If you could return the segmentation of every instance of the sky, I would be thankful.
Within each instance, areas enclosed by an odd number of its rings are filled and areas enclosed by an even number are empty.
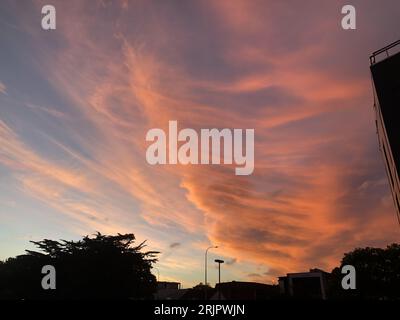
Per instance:
[[[398,240],[399,230],[376,134],[368,57],[372,52],[400,38],[400,3],[396,0],[350,2],[356,8],[357,30],[343,30],[341,8],[349,1],[204,1],[75,1],[20,1],[2,0],[0,8],[0,260],[17,255],[32,247],[29,240],[54,239],[76,239],[99,231],[107,234],[134,233],[139,242],[147,239],[148,249],[161,251],[157,265],[161,280],[180,281],[185,288],[204,281],[204,251],[210,244],[220,247],[209,251],[209,280],[213,285],[218,277],[214,259],[221,258],[226,262],[222,267],[222,281],[238,280],[277,283],[275,277],[316,267],[329,271],[340,264],[343,254],[357,247],[374,246],[383,247]],[[151,127],[167,129],[169,120],[177,120],[179,128],[255,128],[255,170],[250,176],[236,176],[231,167],[224,165],[149,165],[146,161],[146,134]],[[41,25],[41,7],[47,4],[56,6],[57,30],[42,30]]]

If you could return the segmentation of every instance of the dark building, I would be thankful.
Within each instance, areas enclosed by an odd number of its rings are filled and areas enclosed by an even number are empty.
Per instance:
[[[400,184],[399,180],[400,158],[400,65],[400,40],[399,40],[373,53],[370,58],[372,76],[374,88],[374,107],[376,114],[376,123],[379,142],[379,146],[383,156],[391,190],[394,202],[397,212],[397,217],[400,224]]]
[[[161,281],[157,282],[157,291],[155,295],[154,296],[155,300],[176,300],[180,298],[184,295],[187,290],[181,288],[181,284],[178,282],[174,282]]]
[[[204,300],[206,296],[207,296],[207,300],[270,300],[279,297],[279,287],[276,285],[270,285],[261,283],[233,281],[232,282],[228,282],[216,284],[215,288],[205,286],[201,284],[187,290],[180,300]],[[205,290],[207,290],[207,295],[205,294]]]
[[[327,299],[327,285],[329,278],[330,274],[319,269],[312,269],[308,272],[294,273],[290,273],[283,277],[278,277],[280,293],[285,296],[293,298],[302,299]]]
[[[273,298],[279,295],[279,287],[276,285],[270,285],[261,283],[249,282],[243,282],[233,281],[229,282],[216,284],[215,291],[214,295],[210,298],[213,300],[268,300]]]

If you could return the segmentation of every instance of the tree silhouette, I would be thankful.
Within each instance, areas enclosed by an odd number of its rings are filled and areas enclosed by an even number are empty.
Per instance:
[[[156,279],[151,273],[152,264],[157,261],[156,257],[158,252],[152,251],[144,252],[145,242],[134,245],[135,238],[134,234],[119,234],[115,236],[104,235],[97,233],[92,237],[86,236],[80,241],[67,241],[63,240],[57,241],[46,239],[37,242],[31,241],[40,251],[26,250],[26,254],[12,258],[0,263],[0,298],[21,299],[46,299],[50,298],[61,299],[103,298],[108,299],[151,299],[157,287]],[[44,290],[41,285],[41,281],[44,276],[41,272],[43,265],[53,265],[56,270],[56,290]]]
[[[350,252],[345,254],[342,260],[340,268],[335,268],[332,272],[332,290],[334,298],[378,299],[400,299],[400,244],[391,244],[386,249],[378,248],[358,248]],[[341,272],[341,267],[345,265],[353,265],[356,270],[356,290],[343,290],[341,287],[341,280],[344,276]]]

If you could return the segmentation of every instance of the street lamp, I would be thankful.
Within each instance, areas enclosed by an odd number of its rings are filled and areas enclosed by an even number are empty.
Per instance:
[[[218,246],[211,246],[207,248],[205,252],[205,281],[204,285],[205,291],[205,301],[207,298],[207,258],[208,250],[216,248],[218,248]]]
[[[218,248],[218,246],[211,246],[207,248],[205,252],[205,286],[207,286],[207,258],[208,250],[216,248]]]
[[[218,291],[219,300],[221,300],[221,290],[220,292],[221,288],[220,286],[221,280],[221,270],[220,268],[222,263],[223,265],[224,261],[224,260],[219,259],[215,259],[215,262],[218,263],[219,280],[218,281],[219,286]]]

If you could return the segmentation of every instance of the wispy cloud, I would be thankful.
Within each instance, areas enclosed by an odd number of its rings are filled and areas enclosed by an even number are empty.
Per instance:
[[[0,82],[0,93],[5,94],[7,94],[7,89],[4,83]]]
[[[175,243],[171,243],[169,247],[171,248],[171,249],[180,247],[182,245],[178,242],[173,242]]]
[[[27,107],[35,111],[43,112],[56,118],[66,118],[66,115],[62,112],[54,108],[50,108],[42,106],[34,105],[36,104],[27,103],[26,106]]]

